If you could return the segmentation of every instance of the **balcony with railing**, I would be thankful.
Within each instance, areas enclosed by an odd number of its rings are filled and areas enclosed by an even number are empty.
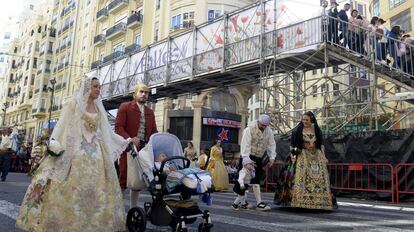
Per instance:
[[[97,16],[96,17],[98,21],[105,19],[108,17],[108,11],[107,7],[106,7],[102,9],[97,12]]]
[[[76,2],[72,2],[71,4],[63,9],[62,10],[60,16],[62,17],[68,13],[74,8],[75,8],[76,4]]]
[[[61,106],[57,105],[53,105],[52,107],[52,111],[57,111],[61,109]]]
[[[41,74],[43,70],[41,69],[40,68],[37,72],[37,75]]]
[[[37,107],[39,108],[32,108],[32,115],[36,117],[43,117],[46,113],[46,109],[42,107]]]
[[[63,69],[64,68],[64,64],[62,63],[61,63],[58,65],[58,69],[57,70],[59,71]]]
[[[105,35],[103,34],[99,34],[95,36],[94,39],[94,44],[96,45],[100,45],[104,43],[105,41]]]
[[[128,6],[129,2],[129,0],[114,0],[110,2],[108,6],[108,12],[111,13],[116,13],[123,9],[124,7]]]
[[[63,34],[65,32],[71,27],[73,26],[74,22],[75,21],[71,21],[71,22],[63,26],[62,30],[61,28],[61,33]]]
[[[91,69],[94,69],[103,64],[104,63],[100,60],[96,61],[95,61],[91,63]]]
[[[106,62],[114,61],[118,58],[122,57],[124,54],[124,52],[122,51],[117,51],[103,58],[103,63],[108,63]]]
[[[141,46],[138,44],[134,44],[127,46],[125,49],[125,53],[128,54],[133,54],[137,52],[141,49]]]
[[[137,14],[134,14],[128,17],[127,22],[127,27],[130,28],[135,28],[142,25],[143,19],[143,15],[141,14],[135,13]]]
[[[44,55],[45,51],[43,50],[39,52],[39,56],[40,56]]]
[[[122,23],[119,23],[110,28],[106,31],[106,39],[114,39],[121,35],[125,34],[127,27],[126,28],[126,23],[120,22]]]
[[[50,29],[49,34],[50,37],[55,37],[56,35],[56,29]]]

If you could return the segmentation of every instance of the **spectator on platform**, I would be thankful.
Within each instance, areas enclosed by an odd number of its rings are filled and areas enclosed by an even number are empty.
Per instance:
[[[348,3],[346,3],[343,8],[338,12],[338,16],[340,20],[339,25],[339,29],[341,32],[341,34],[339,36],[339,40],[343,40],[342,45],[345,49],[348,43],[348,17],[347,12],[350,8],[350,4]]]
[[[400,45],[400,51],[403,63],[403,71],[413,75],[414,66],[413,61],[414,63],[414,41],[410,36],[409,34],[406,34],[402,36],[402,42]]]
[[[377,52],[376,50],[377,55],[377,59],[382,62],[385,62],[386,61],[386,57],[388,50],[387,46],[388,42],[386,35],[387,36],[389,32],[389,31],[385,26],[386,21],[385,21],[381,18],[379,18],[377,26],[377,35],[379,46],[377,46]]]
[[[354,9],[351,13],[351,17],[349,19],[349,40],[350,40],[349,44],[350,49],[356,52],[360,52],[362,47],[360,35],[361,31],[361,24],[362,24],[361,20],[358,16],[358,11]]]
[[[388,44],[390,55],[393,59],[393,67],[396,68],[402,68],[401,65],[401,54],[399,49],[400,47],[401,42],[400,38],[401,28],[399,25],[394,25],[391,30],[388,34],[389,39],[388,40]]]
[[[369,52],[373,51],[373,50],[377,45],[378,47],[378,42],[377,35],[375,34],[377,30],[377,27],[379,18],[376,16],[375,16],[371,18],[370,23],[366,25],[367,31],[366,38],[367,38],[366,42],[367,41],[365,46],[368,53],[369,55]],[[369,45],[368,43],[369,40]]]
[[[337,45],[339,43],[338,30],[338,18],[339,20],[338,13],[338,9],[337,11],[338,4],[335,2],[331,2],[331,7],[328,14],[329,18],[328,23],[328,42],[330,42]]]

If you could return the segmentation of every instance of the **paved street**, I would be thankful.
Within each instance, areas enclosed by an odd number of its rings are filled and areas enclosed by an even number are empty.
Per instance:
[[[376,204],[369,202],[346,199],[339,199],[340,209],[334,212],[321,212],[297,210],[282,208],[272,206],[271,212],[259,212],[253,209],[241,211],[234,211],[229,207],[234,199],[233,193],[215,193],[213,196],[213,205],[209,207],[200,202],[201,209],[209,209],[212,213],[212,217],[214,225],[213,231],[250,231],[352,231],[414,231],[414,207],[404,206],[387,205],[386,203]],[[10,232],[21,231],[14,228],[15,218],[17,217],[18,209],[30,180],[26,175],[11,173],[8,178],[7,182],[0,182],[0,232]],[[169,231],[169,228],[159,228],[149,225],[147,231]],[[272,202],[272,194],[265,192],[264,197],[265,201]],[[150,195],[146,192],[140,199],[150,201]],[[197,221],[194,225],[189,225],[191,231],[196,231]],[[128,196],[124,195],[125,206],[128,207]],[[253,196],[251,192],[249,196],[252,203]]]

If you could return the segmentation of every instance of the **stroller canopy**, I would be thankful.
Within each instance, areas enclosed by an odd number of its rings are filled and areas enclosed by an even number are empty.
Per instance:
[[[178,156],[183,157],[183,152],[182,148],[181,143],[177,137],[175,135],[168,133],[159,132],[152,135],[149,140],[148,144],[149,148],[148,150],[151,154],[153,157],[155,161],[160,153],[165,153],[168,158],[174,156]]]

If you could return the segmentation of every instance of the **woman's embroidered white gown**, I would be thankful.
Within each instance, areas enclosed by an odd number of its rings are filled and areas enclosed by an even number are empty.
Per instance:
[[[125,231],[125,210],[121,190],[119,186],[115,170],[113,166],[108,168],[103,156],[108,154],[102,141],[99,126],[96,132],[88,132],[82,122],[78,122],[82,124],[82,142],[78,145],[71,161],[69,174],[67,180],[63,181],[53,181],[43,177],[40,168],[33,180],[24,198],[16,224],[19,228],[30,231],[49,231],[53,232],[64,231],[70,232],[77,231]],[[86,113],[89,118],[95,120],[99,120],[98,114],[94,114]]]

